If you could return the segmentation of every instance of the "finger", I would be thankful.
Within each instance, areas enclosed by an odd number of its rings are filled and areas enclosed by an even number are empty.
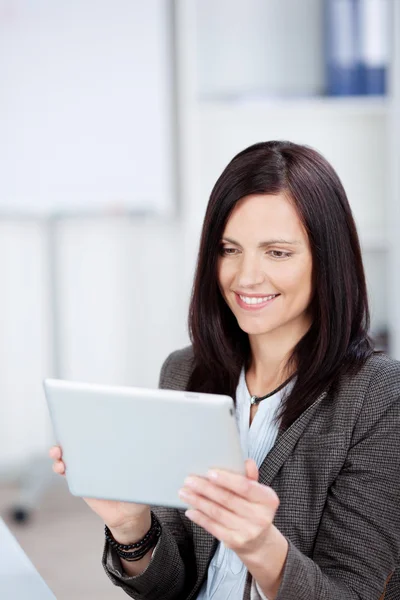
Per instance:
[[[64,461],[55,461],[53,465],[53,471],[57,473],[57,474],[61,474],[61,475],[65,473],[65,464],[62,462]]]
[[[208,477],[213,483],[229,490],[253,503],[270,504],[271,502],[279,506],[279,499],[273,489],[248,478],[243,475],[224,470],[214,469],[208,472]]]
[[[250,515],[255,516],[255,511],[257,507],[246,499],[236,494],[225,488],[215,485],[206,479],[198,477],[190,477],[185,480],[185,485],[179,492],[180,497],[190,505],[195,507],[210,515],[213,519],[218,521],[216,514],[211,515],[207,509],[208,504],[204,501],[211,502],[216,507],[223,507],[231,513],[246,519]]]
[[[249,480],[250,479],[255,481],[259,481],[258,480],[259,475],[257,465],[253,459],[247,459],[245,464],[246,466],[246,474]]]
[[[223,526],[213,521],[201,512],[200,510],[190,509],[185,512],[186,516],[192,521],[204,529],[214,537],[220,541],[226,541],[227,533]]]
[[[231,511],[224,506],[205,497],[189,492],[185,496],[181,496],[189,505],[191,510],[194,510],[199,513],[204,522],[205,519],[223,528],[227,531],[241,531],[249,528],[249,521],[248,523],[249,513],[243,517],[236,513]],[[254,511],[251,514],[252,521],[255,518]]]
[[[189,509],[184,514],[192,521],[210,533],[214,537],[220,541],[222,541],[227,548],[231,548],[235,551],[245,549],[249,542],[251,542],[255,534],[251,532],[246,521],[244,521],[244,525],[239,529],[228,529],[222,524],[214,520],[199,510],[195,509]]]
[[[51,458],[54,460],[60,460],[62,455],[61,448],[58,446],[54,446],[50,448],[49,453],[50,458]]]
[[[277,509],[279,505],[279,501],[275,493],[276,499],[265,499],[264,502],[251,502],[235,493],[223,487],[216,485],[204,478],[192,476],[187,478],[184,486],[179,493],[180,497],[190,505],[206,514],[216,521],[220,521],[228,528],[235,528],[237,523],[232,520],[231,515],[242,518],[247,522],[251,521],[254,525],[263,527],[270,524],[273,520]],[[229,515],[219,510],[221,507],[231,514]]]

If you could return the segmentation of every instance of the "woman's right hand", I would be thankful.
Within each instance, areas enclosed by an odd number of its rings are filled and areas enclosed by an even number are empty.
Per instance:
[[[121,534],[128,533],[130,529],[135,530],[140,523],[150,519],[150,507],[146,505],[126,502],[89,498],[83,498],[88,505],[104,522],[113,532],[121,530]],[[60,446],[54,446],[49,450],[49,455],[54,461],[53,466],[53,470],[60,475],[65,476],[66,467],[62,459],[62,450]]]

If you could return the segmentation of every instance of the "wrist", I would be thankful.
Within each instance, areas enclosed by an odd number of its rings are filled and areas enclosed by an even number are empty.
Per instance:
[[[116,527],[112,527],[108,526],[111,533],[116,542],[123,544],[130,544],[135,543],[144,537],[144,536],[149,530],[151,526],[151,513],[149,508],[148,512],[145,512],[141,517],[122,524]]]
[[[247,562],[256,568],[261,568],[265,563],[265,556],[272,555],[274,556],[274,562],[287,559],[286,558],[288,550],[288,544],[286,539],[280,531],[273,525],[272,525],[268,536],[258,550],[258,551],[249,556]]]
[[[243,562],[265,595],[272,600],[276,597],[282,581],[289,547],[288,541],[276,527],[272,525],[268,538],[259,550],[245,557],[240,557]]]
[[[124,537],[130,536],[122,542],[116,539],[106,524],[105,527],[105,537],[108,543],[115,551],[120,558],[129,562],[135,562],[142,561],[156,545],[157,541],[161,534],[161,526],[158,520],[154,514],[151,514],[151,518],[150,527],[143,536],[142,534],[137,541],[133,542],[132,539],[137,539],[140,530],[144,531],[141,523],[140,528],[136,528],[128,533],[124,531]],[[129,543],[125,542],[129,539]]]

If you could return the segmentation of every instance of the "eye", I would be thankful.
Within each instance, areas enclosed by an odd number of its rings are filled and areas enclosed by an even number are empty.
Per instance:
[[[270,253],[273,258],[281,259],[288,258],[293,255],[291,254],[293,253],[289,252],[280,250],[271,250]]]
[[[223,256],[231,256],[236,254],[237,253],[237,249],[235,248],[223,246],[221,246],[220,249],[220,254]]]

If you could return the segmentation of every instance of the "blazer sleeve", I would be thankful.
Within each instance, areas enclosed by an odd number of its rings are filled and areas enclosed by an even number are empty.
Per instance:
[[[372,394],[365,403],[354,430],[352,441],[344,466],[329,492],[315,543],[312,558],[304,556],[289,539],[289,550],[281,584],[276,600],[378,600],[381,596],[388,578],[398,565],[400,553],[400,398],[393,400],[393,388],[391,402],[385,402],[379,399],[382,394]]]
[[[124,572],[119,557],[106,541],[103,554],[102,563],[107,575],[115,585],[120,587],[132,598],[139,600],[182,600],[188,597],[196,579],[196,564],[191,534],[183,524],[180,510],[162,507],[151,507],[162,526],[162,532],[150,562],[145,571],[137,576],[131,577]],[[166,360],[162,366],[159,383],[159,387],[164,388],[165,380],[168,375],[172,354]]]

